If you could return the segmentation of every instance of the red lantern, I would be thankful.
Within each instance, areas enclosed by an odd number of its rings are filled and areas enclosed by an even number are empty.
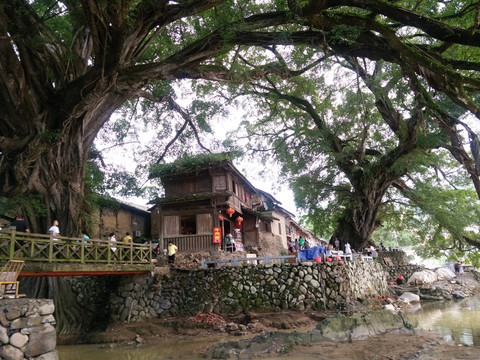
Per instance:
[[[229,216],[229,217],[233,217],[232,216],[235,212],[235,210],[231,207],[226,210],[226,211]]]
[[[236,229],[241,229],[242,227],[243,218],[239,216],[239,217],[236,218]]]

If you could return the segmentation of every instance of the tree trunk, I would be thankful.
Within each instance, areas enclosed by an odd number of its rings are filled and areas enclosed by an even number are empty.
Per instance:
[[[361,189],[363,189],[363,193],[356,191],[353,197],[350,207],[346,208],[337,225],[337,227],[330,241],[334,243],[335,239],[339,239],[342,250],[347,241],[353,249],[360,251],[368,245],[371,236],[380,223],[377,219],[377,215],[381,205],[383,197],[388,188],[391,184],[391,181],[379,181],[374,178],[370,180],[362,183]]]
[[[8,197],[20,196],[24,195],[27,200],[23,202],[22,206],[27,213],[31,231],[45,233],[53,220],[57,219],[60,224],[61,235],[77,236],[82,226],[80,216],[84,188],[83,183],[85,171],[87,151],[83,148],[83,142],[71,139],[80,136],[79,130],[78,134],[62,135],[53,141],[44,143],[38,138],[32,141],[23,149],[8,153],[9,156],[3,159],[1,168],[3,175],[0,181],[1,192]],[[42,204],[46,211],[42,220],[34,216],[38,202]],[[31,198],[31,194],[36,194],[35,201]]]
[[[53,220],[59,220],[60,235],[71,236],[78,236],[82,228],[81,212],[83,204],[85,168],[89,150],[99,129],[110,116],[126,99],[127,95],[120,95],[113,92],[105,92],[81,104],[83,110],[80,114],[74,109],[66,109],[66,103],[44,108],[40,121],[32,121],[22,135],[30,141],[4,144],[0,160],[0,192],[7,198],[22,198],[21,206],[26,214],[32,231],[46,233]],[[34,118],[33,114],[23,113],[23,116]],[[43,206],[43,211],[39,211],[39,205]],[[45,125],[50,124],[50,129]]]
[[[89,309],[83,308],[78,301],[68,282],[62,277],[39,277],[37,278],[28,278],[22,283],[22,287],[29,298],[45,298],[54,300],[55,310],[54,315],[56,322],[56,330],[58,335],[72,335],[85,334],[90,331],[93,317]]]

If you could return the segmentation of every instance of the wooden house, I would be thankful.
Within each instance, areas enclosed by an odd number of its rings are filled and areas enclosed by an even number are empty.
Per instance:
[[[102,202],[100,208],[92,215],[99,225],[93,227],[92,232],[89,236],[95,238],[107,238],[111,232],[116,234],[117,240],[121,239],[125,236],[127,232],[135,238],[148,238],[151,236],[150,231],[151,227],[150,222],[150,213],[147,206],[142,206],[126,202],[121,200],[105,197],[105,201]]]
[[[164,188],[165,196],[149,202],[154,205],[151,209],[152,236],[158,238],[163,249],[171,241],[182,251],[217,251],[224,248],[224,239],[227,234],[232,234],[233,238],[241,242],[246,249],[262,249],[269,248],[272,243],[277,247],[283,247],[283,243],[281,238],[272,233],[272,224],[279,219],[270,211],[265,211],[265,207],[273,208],[277,201],[272,197],[258,190],[239,172],[228,158],[219,158],[217,154],[211,157],[202,155],[194,165],[186,166],[177,163],[169,164],[151,172],[151,177],[159,177]],[[218,239],[214,239],[214,234],[219,234]]]

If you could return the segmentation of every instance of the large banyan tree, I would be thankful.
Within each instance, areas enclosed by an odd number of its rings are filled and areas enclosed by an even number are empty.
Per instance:
[[[53,217],[60,221],[63,234],[78,234],[84,187],[83,182],[88,154],[96,135],[115,110],[131,99],[142,98],[154,102],[169,102],[172,109],[176,108],[167,82],[180,79],[198,79],[236,84],[266,79],[271,93],[276,91],[275,82],[292,78],[321,64],[327,57],[342,59],[367,82],[370,75],[361,65],[362,61],[387,63],[398,68],[409,87],[406,98],[415,98],[419,112],[410,122],[400,121],[401,111],[393,109],[380,86],[376,92],[377,108],[392,131],[398,134],[404,146],[394,156],[400,157],[417,139],[417,132],[428,131],[428,126],[422,114],[424,108],[433,109],[431,118],[443,129],[446,139],[445,146],[468,173],[477,191],[480,195],[478,135],[461,121],[460,114],[467,113],[478,120],[480,116],[478,103],[480,58],[479,1],[451,1],[315,0],[272,0],[264,1],[242,0],[94,0],[4,0],[0,5],[0,195],[4,198],[39,199],[48,215],[42,222],[29,218],[35,230],[41,231]],[[369,223],[354,245],[359,246],[369,239],[375,223],[376,208],[371,208],[367,219]],[[304,55],[285,59],[274,46],[290,47],[303,46]],[[356,159],[345,160],[344,165],[358,169],[358,159],[364,159],[369,150],[363,141]],[[468,132],[472,152],[468,151],[459,134],[459,126]],[[365,205],[379,206],[384,185]],[[352,226],[340,230],[339,236],[347,238],[360,229]],[[362,200],[362,173],[356,171],[358,197]],[[329,140],[334,151],[346,146],[339,138]],[[357,213],[352,213],[351,225],[365,220]],[[451,113],[439,104],[447,100],[453,104]],[[302,98],[297,96],[295,106],[305,107]]]

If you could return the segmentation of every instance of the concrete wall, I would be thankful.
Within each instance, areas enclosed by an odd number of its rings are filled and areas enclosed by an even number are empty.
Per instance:
[[[118,321],[136,321],[142,318],[177,315],[191,315],[199,311],[221,313],[237,313],[250,310],[263,311],[293,310],[300,311],[311,309],[342,309],[358,298],[365,299],[374,295],[384,295],[387,291],[387,275],[382,266],[375,262],[356,262],[325,263],[319,264],[311,263],[253,266],[227,267],[216,269],[171,270],[170,274],[151,276],[123,276],[116,292],[110,298],[111,318]]]
[[[55,322],[53,315],[54,309],[53,300],[45,299],[4,299],[0,301],[0,359],[22,359],[26,358],[48,360],[54,360],[59,358],[55,349],[56,345],[56,334],[54,326]]]
[[[138,212],[121,207],[122,208],[110,208],[106,207],[98,211],[97,210],[95,215],[98,220],[98,226],[95,227],[93,233],[89,236],[96,238],[105,238],[109,237],[110,232],[114,232],[116,235],[117,241],[122,239],[128,231],[133,236],[137,230],[141,232],[141,236],[150,236],[150,214],[142,214]]]
[[[282,252],[286,252],[286,248],[283,246],[281,237],[279,235],[275,235],[271,233],[259,232],[257,248],[262,249],[259,252],[260,255],[264,255],[277,256],[282,254]]]
[[[274,220],[272,224],[272,232],[273,234],[278,236],[281,240],[282,247],[287,250],[287,237],[286,233],[285,216],[281,213],[274,211],[273,210],[272,215],[275,217],[280,220]]]

